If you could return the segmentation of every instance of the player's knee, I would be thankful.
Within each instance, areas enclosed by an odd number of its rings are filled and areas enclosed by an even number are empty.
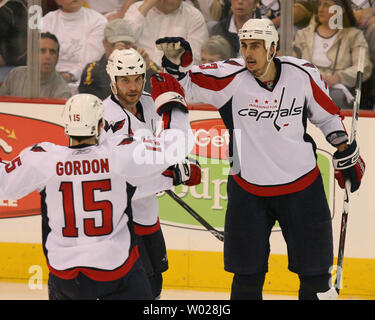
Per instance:
[[[231,294],[231,300],[262,300],[262,291],[265,278],[265,272],[258,273],[249,275],[243,275],[235,274],[233,278]]]
[[[299,300],[318,300],[317,293],[322,292],[327,292],[330,288],[330,280],[331,274],[323,274],[319,275],[307,276],[299,275],[300,283],[299,296]]]

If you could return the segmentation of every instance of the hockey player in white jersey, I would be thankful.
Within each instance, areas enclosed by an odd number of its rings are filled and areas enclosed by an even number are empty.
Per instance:
[[[139,137],[146,136],[156,137],[158,128],[167,129],[169,125],[169,112],[164,112],[163,117],[165,121],[162,126],[162,116],[157,112],[154,101],[150,94],[143,91],[146,77],[146,65],[141,55],[133,49],[126,50],[115,50],[108,59],[107,72],[111,80],[112,95],[104,100],[104,130],[100,138],[100,143],[109,137],[120,134],[131,134]],[[168,262],[165,242],[158,216],[158,200],[155,193],[148,197],[132,202],[135,231],[137,238],[141,260],[149,277],[155,299],[160,296],[162,287],[162,273],[168,269]],[[197,164],[186,161],[185,166],[194,166],[197,170],[191,170],[194,177],[185,183],[192,184],[192,179],[200,183],[200,177],[194,176],[196,171],[200,176],[200,169]],[[153,89],[153,95],[160,95]]]
[[[225,270],[234,273],[231,295],[231,299],[262,299],[262,292],[270,250],[269,238],[275,221],[279,222],[288,250],[289,270],[298,274],[300,280],[299,299],[317,299],[317,292],[325,292],[329,289],[330,269],[333,263],[332,223],[316,158],[316,146],[312,138],[306,133],[307,119],[320,128],[329,143],[338,148],[334,154],[335,176],[343,189],[345,179],[350,179],[353,193],[359,188],[365,166],[355,141],[348,146],[348,137],[339,115],[339,109],[329,97],[327,88],[316,67],[307,61],[289,57],[275,57],[279,34],[269,19],[249,19],[239,31],[242,57],[198,66],[192,66],[190,45],[182,38],[159,38],[156,44],[164,53],[162,66],[170,73],[174,74],[185,89],[186,99],[211,104],[217,108],[230,134],[229,154],[231,161],[231,173],[228,177],[228,203],[225,222],[224,249],[224,260]],[[345,159],[346,166],[337,166],[338,162]]]
[[[166,130],[157,138],[148,138],[141,141],[127,135],[118,135],[106,140],[101,145],[97,144],[103,122],[104,107],[100,99],[90,94],[78,94],[69,99],[64,107],[63,120],[65,132],[70,137],[70,147],[62,146],[47,142],[39,143],[26,149],[18,156],[7,164],[0,162],[0,199],[20,198],[35,190],[41,193],[42,223],[42,244],[50,272],[48,286],[50,299],[152,299],[153,297],[148,279],[139,259],[138,247],[135,241],[133,216],[131,205],[132,199],[140,199],[173,186],[173,179],[160,174],[174,163],[184,160],[192,147],[192,138],[188,139],[190,128],[185,102],[180,92],[172,92],[183,99],[178,103],[166,100],[157,106],[167,112],[171,112],[173,117],[170,130]],[[156,87],[160,82],[159,93],[166,89],[163,76],[159,76]],[[179,176],[181,182],[188,180],[189,176],[183,171]]]

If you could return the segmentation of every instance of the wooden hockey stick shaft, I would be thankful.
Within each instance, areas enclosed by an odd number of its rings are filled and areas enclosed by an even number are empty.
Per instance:
[[[181,206],[192,216],[220,241],[224,241],[224,233],[221,231],[217,230],[213,227],[203,218],[193,209],[187,204],[176,194],[171,190],[166,190],[165,192],[172,198]]]
[[[337,265],[335,285],[335,288],[338,294],[341,288],[344,251],[346,234],[348,217],[349,211],[349,203],[350,195],[351,183],[348,179],[345,183],[345,193],[343,205],[343,210],[340,230],[340,234]],[[351,129],[351,133],[349,143],[351,144],[355,140],[357,131],[358,118],[360,105],[361,95],[362,78],[363,74],[365,53],[365,47],[360,47],[356,84],[356,93],[353,108],[352,122]]]

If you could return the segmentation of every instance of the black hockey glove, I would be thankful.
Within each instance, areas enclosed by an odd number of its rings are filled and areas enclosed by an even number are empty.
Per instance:
[[[333,156],[333,164],[335,171],[335,177],[337,180],[339,185],[343,190],[345,187],[345,181],[350,179],[351,185],[351,192],[355,192],[360,187],[361,181],[365,171],[365,163],[362,158],[359,154],[359,149],[355,140],[353,143],[349,145],[347,149],[341,152],[336,151]]]
[[[178,185],[183,184],[189,186],[193,186],[197,185],[201,183],[201,168],[199,162],[196,160],[191,158],[187,158],[182,162],[171,166],[163,172],[163,175],[173,178],[173,184]]]
[[[156,47],[160,50],[164,52],[162,59],[162,67],[164,67],[168,73],[173,75],[180,79],[184,77],[186,73],[190,70],[193,64],[193,59],[192,50],[190,44],[185,40],[181,37],[164,37],[156,40]]]

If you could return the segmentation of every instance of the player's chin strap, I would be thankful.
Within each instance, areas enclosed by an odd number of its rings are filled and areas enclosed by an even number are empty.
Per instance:
[[[270,59],[268,58],[271,46],[269,48],[267,51],[267,66],[264,73],[260,76],[255,78],[259,79],[263,78],[268,71],[269,67],[271,63],[271,62],[275,56],[276,54],[276,47],[274,44],[275,49],[273,54]]]
[[[114,84],[111,80],[110,86],[113,94],[115,98],[119,101],[119,99],[117,95],[118,91],[116,85],[117,84]]]

